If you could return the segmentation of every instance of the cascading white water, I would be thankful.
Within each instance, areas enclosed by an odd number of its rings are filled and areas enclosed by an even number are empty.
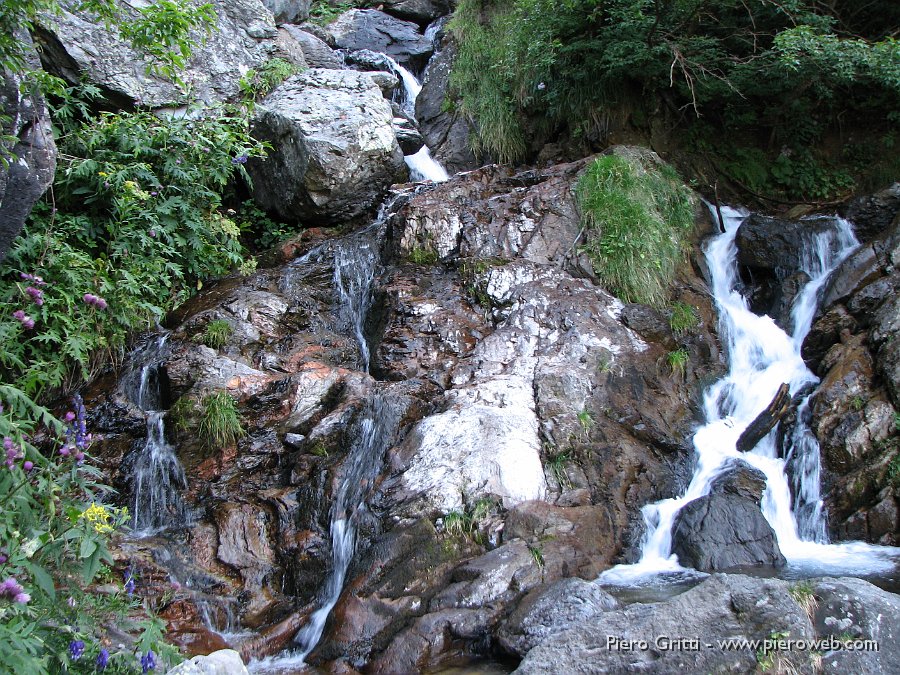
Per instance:
[[[160,363],[164,356],[168,334],[164,334],[135,353],[132,357],[141,369],[132,371],[130,386],[126,386],[126,394],[146,415],[147,436],[135,459],[131,478],[132,490],[131,510],[133,531],[138,536],[147,536],[165,528],[183,524],[185,520],[185,510],[180,491],[187,487],[186,476],[173,447],[166,441],[162,395],[160,381]]]
[[[425,144],[419,151],[412,155],[408,155],[404,159],[411,172],[411,179],[415,181],[428,180],[439,182],[447,181],[449,177],[445,169],[431,157],[429,148]],[[403,96],[401,104],[401,108],[411,119],[415,119],[415,105],[416,99],[421,91],[422,86],[411,72],[391,59],[390,59],[403,84]]]
[[[289,653],[250,662],[250,670],[255,673],[277,671],[300,667],[321,638],[329,615],[339,599],[347,573],[355,552],[357,527],[359,520],[367,510],[365,499],[381,468],[383,456],[388,447],[399,418],[397,410],[378,393],[371,395],[349,434],[351,440],[347,458],[344,462],[331,512],[332,563],[330,572],[320,593],[320,604],[294,639],[299,648]],[[334,264],[334,283],[337,296],[336,312],[341,329],[355,337],[360,350],[360,369],[367,373],[370,365],[370,351],[364,328],[371,301],[371,288],[378,262],[376,230],[381,226],[390,207],[389,202],[382,209],[378,219],[370,228],[335,244],[331,250]],[[304,260],[318,260],[327,251],[318,248],[314,255],[307,254]]]
[[[684,495],[645,506],[643,512],[646,528],[638,563],[617,566],[601,575],[600,582],[612,584],[639,584],[664,572],[685,572],[672,552],[672,528],[678,512],[688,503],[709,493],[712,482],[735,460],[743,460],[766,475],[767,483],[762,505],[763,513],[773,528],[783,555],[792,565],[820,570],[851,570],[862,573],[888,569],[894,564],[884,556],[894,550],[857,543],[824,545],[824,522],[818,483],[818,444],[806,425],[808,415],[803,414],[808,401],[801,403],[792,449],[799,506],[804,515],[799,529],[792,510],[791,492],[785,470],[785,460],[779,458],[774,430],[751,451],[743,454],[735,448],[739,436],[773,398],[782,383],[789,383],[791,396],[819,380],[807,369],[800,352],[816,311],[818,292],[829,275],[857,244],[847,221],[834,219],[834,227],[816,235],[803,254],[802,265],[810,280],[795,300],[792,315],[792,336],[785,333],[770,317],[754,315],[739,290],[735,240],[736,231],[748,214],[740,210],[722,207],[725,232],[709,241],[705,253],[720,321],[720,334],[729,358],[729,372],[705,392],[703,404],[706,422],[695,434],[696,469]]]

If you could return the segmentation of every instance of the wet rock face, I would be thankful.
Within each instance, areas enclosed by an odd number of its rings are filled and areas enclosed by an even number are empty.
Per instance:
[[[197,566],[239,592],[238,619],[280,645],[312,609],[330,565],[330,509],[346,472],[352,433],[369,398],[377,392],[397,406],[397,437],[390,439],[377,476],[354,488],[369,496],[358,514],[357,552],[322,642],[309,658],[382,672],[436,668],[483,646],[525,592],[573,575],[590,579],[624,555],[627,543],[639,540],[640,507],[677,491],[673,474],[687,459],[694,398],[703,380],[722,369],[713,336],[714,315],[703,283],[689,267],[678,281],[673,296],[696,307],[700,325],[676,337],[662,309],[652,322],[625,324],[622,304],[591,281],[589,265],[572,245],[580,229],[573,188],[585,161],[542,171],[511,172],[491,166],[440,184],[401,189],[382,227],[365,234],[380,253],[369,317],[358,327],[372,349],[372,375],[359,371],[360,350],[335,289],[334,241],[311,250],[302,241],[283,248],[291,262],[212,285],[170,318],[169,354],[164,364],[171,418],[185,416],[183,430],[168,429],[189,479],[186,500],[197,517],[190,549]],[[208,393],[225,390],[235,400],[246,435],[225,447],[211,446],[197,433],[200,404]],[[106,460],[113,466],[124,440],[141,434],[139,423],[129,423],[105,439]],[[677,346],[691,353],[685,374],[673,374],[665,365],[665,354]],[[205,331],[213,320],[226,321],[231,329],[224,345],[205,346]],[[265,638],[247,644],[248,653],[265,653]]]
[[[758,673],[761,658],[779,670],[798,673],[888,673],[895,669],[898,597],[859,579],[822,579],[795,586],[784,581],[718,573],[683,594],[663,602],[631,605],[622,609],[581,613],[578,624],[542,639],[527,654],[515,673],[526,675],[557,671],[561,662],[585,668],[585,672],[618,673],[634,672],[666,674],[676,672]],[[765,640],[777,635],[789,640],[878,640],[879,649],[869,651],[835,648],[820,656],[804,650],[781,650],[762,654],[749,648],[730,650],[721,649],[721,641],[730,639]]]
[[[739,228],[735,240],[738,253],[737,259],[752,311],[758,314],[768,314],[785,330],[791,330],[790,310],[794,299],[809,277],[801,270],[803,251],[807,248],[807,244],[817,233],[832,230],[830,219],[816,219],[792,221],[753,214]]]
[[[280,23],[296,24],[301,23],[307,19],[309,15],[311,0],[263,0],[263,4],[273,15],[275,22]]]
[[[469,146],[469,139],[474,131],[469,121],[457,110],[448,110],[448,90],[450,71],[457,52],[452,36],[448,35],[441,42],[438,50],[424,71],[422,89],[416,101],[416,117],[419,122],[419,127],[434,157],[438,161],[451,173],[474,169],[481,163],[475,156]]]
[[[37,39],[42,48],[41,57],[44,68],[75,85],[83,75],[90,82],[99,86],[115,104],[130,107],[136,102],[153,107],[159,107],[175,103],[184,98],[181,90],[172,82],[150,75],[147,68],[152,64],[88,13],[64,10],[36,32]],[[192,33],[193,54],[181,79],[191,84],[192,97],[206,103],[222,102],[238,95],[240,75],[250,68],[260,68],[275,48],[276,30],[271,12],[258,0],[215,0],[213,4],[217,18],[208,34],[201,29]],[[125,17],[134,15],[134,9],[121,1],[118,5]]]
[[[0,119],[4,120],[3,133],[16,138],[15,144],[10,147],[3,141],[2,156],[8,160],[8,164],[0,164],[0,262],[4,258],[12,243],[18,235],[33,206],[52,182],[55,174],[57,152],[45,100],[38,94],[23,94],[20,89],[21,77],[4,71],[0,73]],[[32,49],[27,59],[28,68],[38,68],[38,56]],[[25,45],[31,45],[31,39],[25,31],[16,37]],[[11,126],[6,126],[6,120],[10,121]]]
[[[896,224],[884,231],[881,226],[896,219],[889,192],[858,200],[853,209],[863,209],[864,233],[881,229],[881,233],[864,244],[839,267],[823,290],[823,304],[803,348],[822,380],[812,400],[812,428],[822,448],[823,485],[832,536],[839,539],[852,538],[887,544],[900,543],[895,467],[900,453],[900,436],[895,415],[900,407],[900,348],[895,337],[900,329],[900,303],[897,292],[900,287],[900,231]]]
[[[311,69],[301,74],[290,78],[260,102],[253,125],[253,136],[272,144],[273,150],[265,160],[250,160],[247,167],[253,177],[254,197],[259,204],[289,222],[303,221],[324,222],[351,218],[371,207],[406,167],[392,127],[393,114],[381,91],[368,74],[349,70]]]
[[[337,47],[352,50],[366,49],[387,54],[403,65],[410,65],[414,70],[424,66],[433,49],[430,41],[420,32],[417,24],[395,18],[379,10],[363,10],[355,9],[344,13],[333,23],[328,26],[328,30],[333,34]]]

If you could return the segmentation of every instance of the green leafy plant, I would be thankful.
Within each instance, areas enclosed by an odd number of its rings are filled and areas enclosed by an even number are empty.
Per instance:
[[[862,396],[857,395],[852,397],[850,401],[850,408],[855,411],[861,411],[865,407],[866,401]]]
[[[677,337],[693,331],[700,325],[700,319],[696,308],[686,303],[676,302],[671,305],[669,320],[669,324],[672,331]]]
[[[321,438],[313,443],[309,450],[310,454],[320,457],[325,458],[329,458],[329,453],[327,447],[325,443]]]
[[[368,4],[364,2],[358,2],[343,1],[333,2],[329,0],[315,0],[311,3],[309,13],[311,22],[315,23],[322,26],[326,26],[334,21],[343,13],[357,7],[363,7]]]
[[[687,366],[689,362],[689,355],[686,349],[680,348],[670,352],[666,356],[666,361],[673,374],[683,377],[686,372]]]
[[[224,346],[233,333],[233,328],[227,320],[217,319],[209,322],[206,327],[202,336],[202,342],[207,346],[214,349],[219,349]]]
[[[250,102],[255,102],[267,95],[288,78],[302,70],[298,66],[284,59],[276,57],[268,60],[258,69],[251,69],[239,80],[239,88],[245,99]]]
[[[528,545],[528,549],[536,565],[542,570],[545,566],[545,562],[541,546]]]
[[[688,239],[693,229],[693,209],[690,193],[672,169],[666,165],[652,166],[651,160],[610,154],[599,158],[590,165],[578,181],[577,194],[588,242],[580,248],[590,257],[596,273],[605,287],[625,302],[638,302],[658,306],[664,304],[678,265],[684,260]]]
[[[264,148],[250,138],[246,119],[208,110],[203,117],[161,119],[148,112],[106,114],[81,126],[59,142],[66,161],[57,173],[52,200],[39,204],[0,269],[0,343],[4,344],[0,362],[31,396],[51,388],[66,388],[91,373],[94,365],[120,354],[129,331],[152,327],[169,310],[191,294],[205,277],[225,273],[245,261],[236,224],[218,210],[222,191],[235,176],[244,173],[243,163],[249,155],[262,156]],[[13,317],[20,309],[35,321],[31,329]],[[28,287],[41,291],[40,305],[29,294]],[[40,288],[21,275],[27,274],[42,281]]]
[[[223,390],[206,395],[201,401],[198,431],[202,441],[209,448],[220,448],[233,444],[246,433],[241,424],[236,402],[233,397]]]

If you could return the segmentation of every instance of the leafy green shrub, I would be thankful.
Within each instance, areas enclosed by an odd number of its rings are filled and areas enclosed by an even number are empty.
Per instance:
[[[117,509],[104,503],[114,490],[99,482],[100,472],[89,463],[91,436],[87,432],[84,407],[79,397],[62,423],[15,387],[0,384],[0,435],[3,439],[5,463],[0,475],[0,664],[19,673],[93,672],[98,659],[107,660],[116,672],[140,672],[136,654],[121,648],[109,650],[102,640],[108,625],[142,634],[137,649],[144,657],[150,650],[161,656],[160,663],[177,661],[177,652],[162,643],[163,623],[152,618],[139,623],[130,618],[141,609],[130,571],[113,592],[98,593],[91,585],[104,565],[114,563],[108,548],[112,538],[129,520],[127,509]],[[38,422],[46,426],[42,434],[51,439],[41,450],[28,441],[39,434]]]
[[[239,87],[242,94],[247,100],[255,102],[264,97],[287,79],[300,71],[299,67],[284,59],[276,57],[268,60],[258,69],[250,69],[240,80]]]
[[[52,202],[40,203],[0,269],[0,345],[0,364],[18,379],[26,393],[33,395],[50,388],[66,387],[90,373],[94,362],[114,357],[122,348],[129,331],[153,326],[168,311],[191,294],[203,278],[225,273],[242,263],[244,256],[236,224],[218,211],[222,191],[235,175],[242,174],[247,156],[263,154],[263,148],[249,137],[247,119],[220,111],[207,111],[203,117],[160,119],[148,112],[106,114],[81,126],[60,142],[64,164],[58,168]],[[35,283],[22,275],[42,278],[40,306],[28,294]],[[30,329],[13,316],[23,310],[35,323]]]
[[[310,21],[319,25],[325,26],[333,22],[343,13],[357,7],[363,7],[368,4],[364,2],[338,1],[324,0],[313,0],[310,6]]]
[[[851,9],[849,3],[817,3],[810,0],[747,4],[744,0],[648,2],[644,0],[573,0],[562,3],[552,0],[460,0],[450,26],[460,48],[450,76],[451,94],[459,99],[459,110],[476,121],[472,148],[507,163],[525,159],[533,130],[566,131],[596,143],[608,143],[609,121],[612,117],[646,128],[647,117],[665,115],[666,124],[674,121],[683,129],[705,128],[710,139],[740,139],[760,148],[764,179],[756,184],[779,187],[786,193],[810,198],[842,191],[851,178],[846,171],[823,162],[821,148],[810,151],[829,129],[843,129],[854,120],[873,120],[884,131],[891,125],[888,116],[900,107],[900,43],[885,28],[887,15],[900,22],[900,9],[894,1],[879,0]]]
[[[596,159],[587,169],[578,182],[577,194],[588,241],[581,248],[587,253],[602,284],[623,301],[663,306],[678,265],[683,261],[693,226],[693,211],[690,192],[680,181],[675,171],[666,165],[642,167],[637,160],[611,154]]]
[[[202,342],[207,346],[213,349],[219,349],[225,345],[233,333],[233,328],[227,320],[217,319],[209,322],[206,327],[202,337]]]
[[[218,391],[204,397],[201,403],[198,432],[203,443],[209,448],[220,448],[230,445],[246,434],[241,424],[236,402],[226,391]]]

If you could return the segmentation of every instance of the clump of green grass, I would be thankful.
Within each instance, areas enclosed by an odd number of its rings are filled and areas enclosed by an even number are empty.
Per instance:
[[[483,543],[479,529],[482,522],[493,512],[497,505],[494,501],[488,498],[480,498],[470,505],[466,507],[464,511],[455,510],[448,513],[443,517],[443,527],[445,532],[453,536],[467,536],[477,543]]]
[[[686,372],[687,365],[689,362],[689,353],[683,348],[682,348],[669,352],[666,357],[666,360],[673,374],[678,375],[683,377]]]
[[[694,223],[691,194],[670,166],[642,166],[637,159],[611,154],[599,158],[590,165],[580,179],[576,191],[587,239],[581,250],[588,255],[602,284],[623,301],[643,303],[659,307],[664,305],[678,266],[684,260]]]
[[[218,391],[204,397],[200,405],[199,426],[198,430],[202,442],[208,447],[225,447],[235,442],[246,433],[241,424],[236,402],[226,391]]]
[[[319,439],[310,447],[309,452],[314,455],[320,457],[325,458],[329,458],[329,453],[326,445],[323,440]]]
[[[539,568],[543,569],[545,565],[545,561],[543,556],[542,549],[540,545],[536,546],[528,545],[529,552],[530,552],[533,559]]]
[[[207,346],[213,349],[220,349],[225,345],[233,333],[233,329],[231,325],[227,320],[221,319],[216,319],[208,323],[202,336],[202,342]]]
[[[699,316],[695,307],[686,303],[680,302],[674,302],[671,307],[671,311],[669,319],[669,324],[672,331],[677,337],[693,331],[699,326],[700,322]]]
[[[595,421],[591,412],[587,409],[583,409],[576,416],[579,423],[582,428],[583,433],[587,436],[592,428]]]
[[[566,466],[572,459],[571,455],[569,451],[563,451],[550,456],[547,461],[547,465],[560,488],[571,487],[571,482],[566,473]]]
[[[408,258],[411,263],[421,265],[428,265],[437,263],[439,259],[438,253],[428,247],[414,246],[410,252]]]

